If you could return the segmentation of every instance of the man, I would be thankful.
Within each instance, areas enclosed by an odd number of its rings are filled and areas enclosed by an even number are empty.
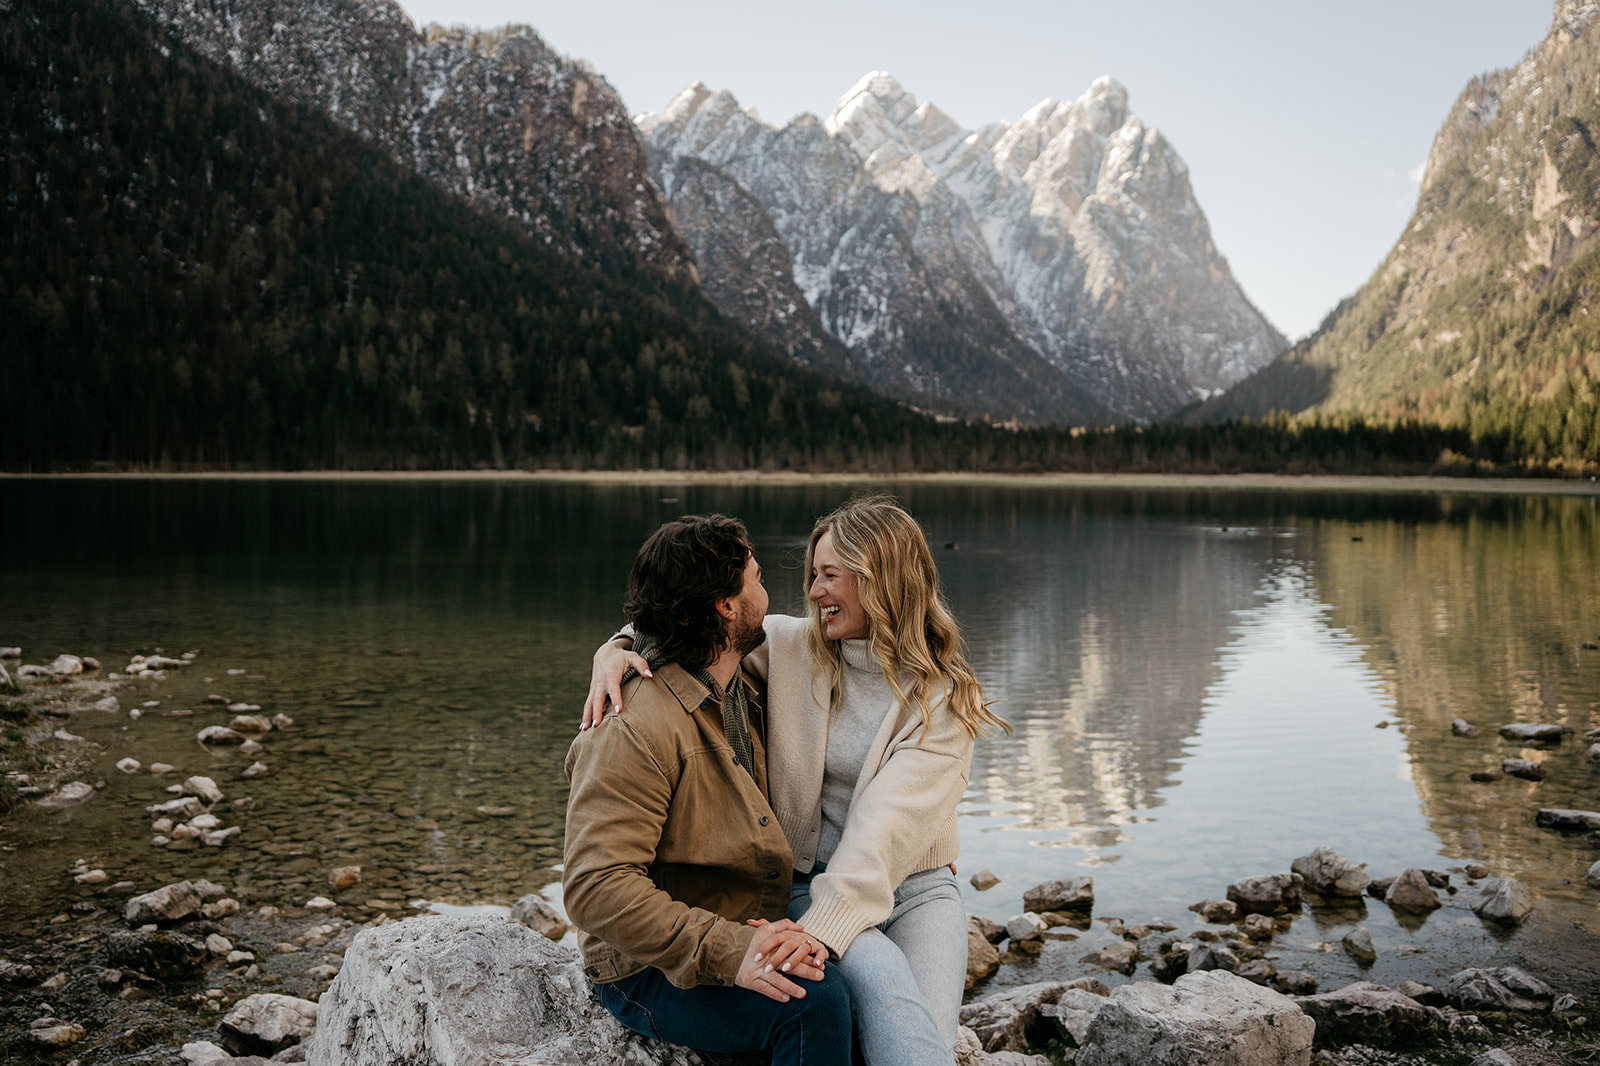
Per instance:
[[[783,916],[789,899],[793,855],[767,799],[764,739],[759,704],[739,668],[743,656],[761,644],[768,599],[745,529],[734,519],[716,515],[686,517],[663,525],[642,545],[632,568],[624,608],[651,671],[624,684],[625,718],[613,709],[572,743],[565,766],[571,784],[566,827],[564,901],[599,1001],[630,1029],[654,1038],[716,1052],[771,1051],[773,1066],[849,1064],[852,1014],[843,977],[826,964],[826,949]]]

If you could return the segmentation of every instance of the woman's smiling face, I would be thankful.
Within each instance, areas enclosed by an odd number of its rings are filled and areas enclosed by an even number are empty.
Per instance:
[[[834,549],[830,532],[824,531],[815,543],[812,554],[813,564],[808,597],[821,610],[821,622],[825,636],[831,640],[866,638],[870,624],[860,601],[857,576],[841,563]]]

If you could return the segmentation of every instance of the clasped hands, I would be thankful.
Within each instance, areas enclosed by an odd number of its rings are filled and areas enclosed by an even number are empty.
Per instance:
[[[738,971],[734,984],[781,1002],[806,995],[804,989],[790,978],[796,977],[813,981],[822,980],[829,949],[789,918],[772,923],[764,919],[750,919],[746,924],[764,931],[753,938]]]

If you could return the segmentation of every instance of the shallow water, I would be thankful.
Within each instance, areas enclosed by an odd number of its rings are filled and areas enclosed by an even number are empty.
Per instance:
[[[1017,734],[980,741],[963,807],[962,877],[987,866],[1003,883],[982,894],[966,886],[969,909],[1001,919],[1019,912],[1022,890],[1045,878],[1093,875],[1099,915],[1197,925],[1186,905],[1327,843],[1382,877],[1414,865],[1446,869],[1474,859],[1529,883],[1540,913],[1515,935],[1485,927],[1458,896],[1425,921],[1401,923],[1376,900],[1361,912],[1314,910],[1272,945],[1281,970],[1306,964],[1327,978],[1358,974],[1336,943],[1357,921],[1366,924],[1381,952],[1371,980],[1428,979],[1487,958],[1522,959],[1571,984],[1600,969],[1598,893],[1582,882],[1597,853],[1582,839],[1533,828],[1538,806],[1600,807],[1600,764],[1585,760],[1582,732],[1600,725],[1600,654],[1578,646],[1600,636],[1600,504],[1593,498],[1450,497],[1180,490],[1029,488],[911,483],[896,487],[927,529],[978,674]],[[824,484],[792,485],[153,481],[9,482],[10,521],[0,531],[0,645],[23,644],[29,662],[67,652],[96,655],[115,670],[133,653],[199,651],[194,667],[123,691],[124,708],[159,699],[142,719],[93,712],[66,725],[106,749],[99,765],[107,787],[83,808],[22,812],[0,823],[0,950],[95,890],[73,884],[67,868],[80,857],[145,887],[202,874],[257,902],[296,902],[325,891],[329,867],[359,862],[364,883],[339,899],[351,918],[430,903],[505,905],[557,877],[566,789],[560,767],[582,702],[592,648],[618,624],[621,587],[637,543],[665,517],[717,509],[744,517],[756,541],[775,609],[800,609],[800,560],[810,522],[852,490]],[[228,848],[178,852],[152,848],[146,806],[191,772],[212,775],[230,796],[256,799]],[[194,743],[196,730],[232,717],[205,697],[218,693],[294,717],[295,727],[267,738],[268,778],[239,780],[251,757]],[[1527,754],[1548,766],[1546,781],[1472,784],[1466,775],[1521,751],[1494,732],[1506,721],[1562,721],[1577,730],[1563,745]],[[997,977],[1000,984],[1070,971],[1103,934],[1098,926]],[[179,775],[120,774],[111,764],[125,756],[177,764]],[[1474,739],[1449,735],[1457,715],[1481,727]]]

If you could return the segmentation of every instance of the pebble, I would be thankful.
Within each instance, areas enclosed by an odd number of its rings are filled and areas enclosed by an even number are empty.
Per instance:
[[[74,877],[75,882],[81,884],[97,884],[105,882],[110,879],[108,875],[103,869],[94,869],[78,874]]]
[[[128,757],[118,761],[115,765],[118,770],[126,774],[131,774],[136,773],[142,768],[142,764],[138,760]]]
[[[44,1017],[30,1023],[28,1034],[30,1040],[37,1044],[48,1047],[65,1047],[83,1040],[87,1034],[83,1026],[73,1023],[68,1023],[52,1017]]]
[[[1507,759],[1502,761],[1502,771],[1507,775],[1534,781],[1542,781],[1546,775],[1545,767],[1540,763],[1527,760]]]
[[[204,831],[218,828],[221,824],[221,819],[213,814],[207,813],[196,816],[189,821],[190,828]]]
[[[202,914],[206,919],[214,920],[230,916],[239,913],[240,905],[236,899],[230,898],[224,898],[205,904],[202,908]]]
[[[263,734],[272,731],[272,722],[264,716],[249,714],[238,714],[230,721],[229,727],[239,732]]]
[[[353,865],[335,868],[330,871],[328,878],[331,887],[334,892],[340,892],[352,887],[360,882],[362,870],[359,865]]]
[[[970,882],[977,891],[985,891],[1000,883],[1001,879],[988,869],[984,868],[971,877]]]
[[[152,824],[151,828],[153,832],[160,833],[168,833],[173,829],[174,823],[172,819],[167,817],[162,817],[155,820]]]
[[[233,950],[228,953],[226,961],[228,966],[233,966],[246,963],[253,963],[257,957],[252,952],[241,950]]]
[[[138,708],[133,708],[129,710],[128,715],[129,719],[136,721],[143,717],[143,711]]]
[[[1488,876],[1490,869],[1486,864],[1478,863],[1468,863],[1465,867],[1465,872],[1468,877],[1475,880]]]
[[[1462,718],[1455,718],[1451,724],[1451,728],[1453,735],[1465,737],[1475,736],[1478,731],[1476,727]]]
[[[162,834],[158,834],[152,837],[151,842],[152,846],[159,847],[167,847],[171,842],[168,836]]]
[[[217,933],[206,936],[205,943],[207,948],[214,956],[225,956],[234,951],[233,943],[227,938]]]
[[[175,766],[161,762],[155,762],[150,764],[149,771],[152,775],[158,776],[173,772],[177,769]]]
[[[239,825],[204,833],[201,840],[207,847],[220,848],[227,844],[229,840],[242,833],[242,829]]]
[[[1360,962],[1371,964],[1376,961],[1378,956],[1369,933],[1363,928],[1359,928],[1344,936],[1342,943],[1346,951]]]
[[[196,775],[188,778],[181,785],[182,793],[198,798],[208,805],[215,804],[223,799],[224,794],[212,778],[204,776]]]
[[[265,750],[265,747],[258,741],[252,738],[246,738],[240,746],[240,753],[247,755],[255,755]]]
[[[1596,889],[1600,889],[1600,861],[1597,861],[1590,866],[1586,873],[1585,878],[1586,883],[1591,887]]]
[[[322,911],[334,909],[337,905],[334,901],[322,896],[317,896],[308,900],[304,903],[304,907],[309,910]]]
[[[64,988],[70,983],[71,979],[67,973],[63,972],[58,972],[41,983],[40,987],[49,992],[57,992]]]
[[[271,720],[274,727],[280,730],[288,729],[294,725],[294,719],[286,714],[278,713],[273,716]]]
[[[265,764],[258,761],[253,763],[241,773],[241,778],[252,779],[264,776],[270,772],[269,767]]]

